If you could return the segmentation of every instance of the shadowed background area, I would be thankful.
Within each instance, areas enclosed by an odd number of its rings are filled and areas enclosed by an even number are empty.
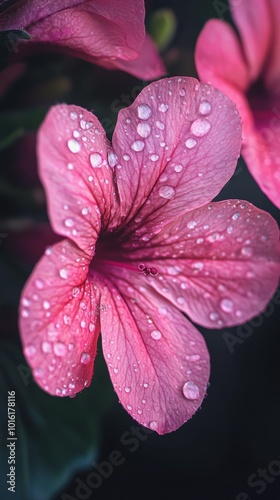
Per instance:
[[[4,439],[1,445],[1,498],[8,499],[14,494],[7,492],[7,391],[16,390],[16,494],[12,497],[18,500],[129,499],[152,498],[156,500],[256,500],[276,500],[280,494],[280,412],[279,395],[280,367],[279,363],[280,341],[280,288],[263,314],[244,325],[219,331],[197,328],[204,336],[211,356],[211,375],[207,396],[197,414],[176,432],[163,436],[147,431],[132,420],[119,403],[110,382],[100,345],[95,375],[91,386],[73,399],[54,398],[42,392],[34,383],[22,354],[17,327],[17,311],[20,292],[34,264],[43,252],[42,241],[48,240],[51,245],[58,238],[49,230],[44,194],[36,170],[36,132],[50,105],[59,102],[73,103],[94,110],[111,139],[119,108],[130,105],[146,83],[125,73],[107,70],[78,59],[55,53],[32,55],[18,71],[18,75],[8,87],[0,103],[0,194],[2,202],[0,224],[0,311],[1,345],[0,401],[1,429]],[[194,49],[197,38],[206,20],[213,17],[231,22],[227,1],[192,0],[154,1],[146,2],[146,26],[158,44],[169,75],[197,76],[194,63]],[[267,211],[280,223],[279,211],[262,192],[250,174],[244,162],[240,159],[234,175],[216,199],[242,198]]]

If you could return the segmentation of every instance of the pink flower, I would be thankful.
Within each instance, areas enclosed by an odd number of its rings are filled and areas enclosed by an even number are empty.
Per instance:
[[[145,34],[145,8],[143,0],[128,0],[124,2],[115,0],[48,0],[41,2],[34,0],[28,0],[24,2],[16,1],[0,15],[0,30],[22,29],[27,31],[31,37],[30,41],[15,44],[15,52],[17,53],[20,47],[29,46],[30,42],[37,43],[47,43],[53,46],[60,47],[64,51],[110,69],[120,69],[140,78],[150,80],[162,76],[165,72],[164,66],[150,37]]]
[[[196,323],[211,328],[220,328],[244,322],[264,309],[277,286],[279,273],[279,230],[272,217],[249,203],[237,200],[210,203],[233,174],[241,144],[241,127],[239,114],[231,101],[217,90],[194,79],[174,77],[155,82],[145,88],[132,105],[120,111],[111,146],[102,127],[94,114],[76,106],[58,105],[51,109],[39,131],[38,150],[41,179],[46,191],[50,219],[55,232],[67,238],[47,249],[24,288],[21,299],[20,326],[24,350],[38,384],[51,395],[68,396],[77,393],[91,383],[98,336],[102,331],[103,351],[113,385],[124,408],[140,423],[162,434],[175,430],[190,418],[200,406],[205,395],[209,376],[209,356],[203,337],[181,311]]]
[[[207,22],[198,39],[195,54],[196,67],[201,80],[209,82],[225,93],[235,102],[243,120],[243,137],[242,154],[251,173],[263,191],[278,208],[280,208],[280,57],[280,34],[279,30],[280,16],[280,3],[276,0],[249,0],[236,2],[232,0],[230,4],[233,17],[239,31],[237,34],[230,25],[220,20],[211,20]]]

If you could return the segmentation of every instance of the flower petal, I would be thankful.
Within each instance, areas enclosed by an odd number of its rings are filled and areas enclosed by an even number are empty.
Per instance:
[[[230,0],[231,9],[233,18],[238,28],[241,37],[243,49],[247,60],[250,73],[251,80],[255,80],[259,75],[263,67],[269,51],[271,48],[272,36],[271,21],[270,0],[249,0],[243,1]]]
[[[182,214],[213,199],[232,175],[240,152],[241,140],[241,129],[240,118],[234,105],[229,99],[208,84],[201,84],[194,78],[175,78],[165,79],[152,83],[142,91],[131,106],[120,111],[112,142],[115,151],[119,157],[119,167],[116,171],[116,175],[124,224],[136,215],[144,220],[146,225],[158,223],[166,224],[177,216],[178,210]]]
[[[66,236],[72,240],[82,249],[91,255],[102,223],[105,228],[112,224],[117,225],[118,211],[116,200],[117,194],[115,185],[113,181],[113,171],[107,161],[112,161],[115,157],[110,155],[111,150],[103,128],[95,116],[91,113],[77,106],[59,105],[51,108],[39,131],[38,140],[38,154],[41,179],[46,191],[48,206],[48,211],[53,228],[58,234]]]
[[[100,292],[91,279],[87,279],[87,274],[89,261],[84,253],[66,239],[48,248],[27,282],[21,296],[20,315],[20,327],[25,356],[33,371],[33,376],[40,387],[51,394],[61,396],[67,396],[72,395],[80,391],[90,383],[92,376],[97,341],[100,330],[99,319],[99,310]]]
[[[279,31],[280,17],[280,5],[278,0],[269,0],[268,4],[270,4],[270,13],[271,17],[270,24],[271,40],[270,51],[268,55],[268,61],[264,70],[264,78],[266,86],[270,91],[270,92],[279,96],[280,92],[280,64],[279,60],[280,48],[280,35]]]
[[[240,43],[232,27],[228,24],[218,20],[212,20],[208,21],[203,28],[197,40],[195,50],[195,63],[199,78],[203,81],[216,85],[216,80],[221,80],[241,91],[246,91],[249,84],[249,74]]]
[[[102,297],[107,309],[101,312],[101,323],[104,354],[114,387],[123,406],[139,423],[154,430],[161,435],[175,430],[192,417],[202,403],[206,392],[209,375],[209,355],[203,337],[183,316],[176,308],[152,291],[150,287],[145,285],[145,276],[131,275],[131,272],[124,270],[117,274],[113,269],[110,273],[111,282]]]
[[[147,276],[147,280],[155,290],[187,314],[196,323],[211,328],[221,328],[242,323],[262,312],[273,295],[278,284],[280,272],[280,257],[279,230],[277,224],[269,214],[258,209],[249,203],[237,200],[229,200],[205,206],[193,211],[171,223],[160,233],[152,237],[145,247],[145,265],[157,267],[158,277]],[[141,250],[133,252],[135,260],[141,258]]]

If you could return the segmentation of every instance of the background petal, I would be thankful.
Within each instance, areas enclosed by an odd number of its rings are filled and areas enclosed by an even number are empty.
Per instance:
[[[91,113],[77,106],[57,105],[50,110],[40,129],[38,137],[38,152],[40,176],[46,191],[49,215],[54,231],[75,241],[80,248],[85,250],[92,255],[96,239],[102,224],[106,229],[112,219],[117,225],[117,193],[113,178],[113,171],[107,161],[114,161],[114,155],[110,156],[110,147],[103,128],[95,116]]]
[[[192,417],[201,404],[205,395],[209,376],[209,355],[203,338],[193,325],[187,321],[180,312],[169,303],[154,292],[148,284],[145,276],[123,270],[119,274],[112,268],[110,275],[111,282],[101,296],[106,308],[101,310],[101,320],[103,351],[114,387],[122,404],[128,413],[141,424],[161,434],[167,433],[175,430]]]
[[[94,359],[96,354],[96,346],[100,330],[99,317],[99,292],[91,279],[87,279],[88,266],[89,262],[85,254],[68,240],[64,240],[51,247],[47,248],[45,254],[35,268],[25,286],[21,296],[20,315],[20,327],[25,356],[32,369],[34,378],[40,387],[51,394],[59,396],[67,396],[75,394],[90,384],[92,376]]]
[[[242,1],[230,0],[231,9],[233,18],[238,28],[241,37],[243,49],[248,65],[251,80],[258,78],[264,65],[273,40],[272,35],[272,21],[270,5],[270,0],[250,0]]]
[[[280,265],[279,229],[275,221],[269,214],[258,209],[249,203],[238,200],[229,200],[204,206],[185,215],[164,228],[162,232],[153,236],[142,251],[133,250],[134,259],[141,259],[149,266],[155,266],[158,270],[158,277],[149,276],[145,278],[155,290],[187,314],[195,322],[209,328],[219,328],[243,323],[263,311],[274,293],[279,281]]]
[[[155,229],[156,224],[165,224],[178,216],[178,210],[182,214],[213,199],[232,175],[239,155],[241,142],[241,127],[239,114],[231,101],[214,88],[206,84],[200,84],[195,78],[175,78],[165,79],[152,83],[141,92],[132,105],[120,111],[112,142],[114,150],[120,159],[116,174],[124,225],[135,216],[138,221],[142,220],[147,232]],[[130,222],[129,230],[136,227]]]

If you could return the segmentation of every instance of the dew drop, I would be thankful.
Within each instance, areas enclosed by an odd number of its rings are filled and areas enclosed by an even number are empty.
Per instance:
[[[161,186],[159,190],[159,194],[162,198],[169,199],[173,197],[175,193],[175,190],[170,186]]]
[[[70,139],[69,139],[67,143],[69,150],[73,153],[77,153],[81,150],[81,146],[79,142],[76,139],[72,138]]]
[[[185,302],[185,298],[181,296],[177,298],[177,300],[178,304],[183,305]]]
[[[183,167],[181,164],[177,164],[177,166],[176,164],[174,168],[175,172],[177,172],[178,173],[182,171]]]
[[[67,350],[65,344],[62,342],[55,342],[54,345],[54,352],[57,356],[62,357],[66,354]]]
[[[90,162],[92,167],[95,168],[100,168],[102,163],[102,157],[99,153],[95,152],[90,155]]]
[[[137,141],[134,141],[132,145],[131,146],[131,147],[134,151],[139,152],[143,150],[145,146],[145,143],[144,142],[140,140],[135,140]]]
[[[158,425],[159,424],[155,421],[151,421],[149,424],[150,429],[155,430],[157,429]]]
[[[192,220],[193,221],[189,221],[187,224],[187,226],[189,229],[193,229],[196,225],[197,227],[197,222]]]
[[[197,262],[193,263],[191,267],[192,267],[192,269],[199,271],[203,270],[204,266],[205,265],[201,262]]]
[[[184,88],[182,88],[181,90],[180,88],[179,95],[183,97],[186,95],[186,92]]]
[[[194,382],[188,381],[190,382],[185,383],[183,387],[183,394],[185,397],[186,398],[192,400],[196,400],[199,396],[199,390],[198,386],[193,383]]]
[[[160,331],[158,330],[154,330],[151,332],[151,336],[154,340],[158,340],[161,339],[162,335]]]
[[[151,132],[151,128],[149,124],[145,122],[140,122],[137,126],[137,133],[143,138],[147,138],[150,134]]]
[[[250,247],[243,247],[241,250],[242,255],[249,257],[253,255],[253,249]]]
[[[73,287],[72,291],[72,295],[73,297],[77,297],[80,292],[80,289],[77,287]]]
[[[210,103],[207,101],[202,101],[199,106],[199,112],[203,115],[208,115],[211,111],[212,108]]]
[[[142,104],[137,107],[137,113],[139,118],[145,120],[149,118],[151,116],[152,112],[151,108],[149,105],[145,104]]]
[[[240,216],[240,214],[241,213],[237,212],[233,214],[232,217],[233,220],[237,220]]]
[[[111,150],[108,154],[108,162],[109,166],[113,168],[114,167],[117,165],[118,161],[118,156],[113,152]]]
[[[30,314],[28,310],[27,309],[23,309],[21,313],[21,315],[24,319],[25,318],[29,317]]]
[[[46,300],[44,301],[43,302],[43,307],[46,311],[47,310],[50,308],[50,302]]]
[[[159,130],[163,130],[165,129],[165,125],[164,123],[160,121],[156,121],[156,124],[157,128],[161,129]]]
[[[209,121],[206,119],[201,119],[199,118],[192,123],[191,128],[191,132],[197,137],[202,137],[206,135],[210,130],[211,126]]]
[[[86,365],[87,364],[90,362],[90,355],[88,353],[84,352],[81,355],[80,359],[81,363]]]
[[[73,219],[69,218],[67,218],[66,220],[65,218],[64,225],[67,227],[71,227],[75,224],[74,223]]]
[[[35,281],[35,286],[39,289],[43,289],[43,281],[42,281],[38,279],[36,280]]]
[[[156,162],[159,158],[160,157],[156,154],[153,154],[149,156],[150,160],[154,162]]]
[[[43,342],[42,343],[42,351],[45,353],[51,353],[52,351],[52,344],[50,342],[46,341],[45,341]]]
[[[74,389],[75,388],[75,384],[73,383],[69,383],[69,387],[68,385],[69,389]]]
[[[161,103],[158,107],[158,111],[163,112],[161,113],[165,113],[168,110],[169,106],[167,104],[163,103]]]
[[[233,302],[229,299],[225,299],[227,298],[223,299],[222,299],[220,303],[220,306],[223,311],[228,313],[232,311],[233,307]]]
[[[24,350],[24,352],[27,357],[31,357],[35,355],[37,351],[35,346],[31,344],[27,346],[26,346]]]
[[[74,120],[77,119],[78,116],[76,112],[72,111],[70,113],[70,119]]]
[[[124,153],[123,158],[125,161],[129,161],[130,160],[130,156],[126,154],[125,155]]]
[[[66,269],[61,269],[59,272],[60,277],[63,279],[67,279],[68,275]]]
[[[214,312],[211,312],[209,316],[210,320],[212,321],[216,321],[218,318],[218,313]]]
[[[191,149],[197,145],[197,141],[193,138],[188,138],[185,143],[186,147],[189,149]]]
[[[131,388],[129,387],[125,387],[124,391],[127,393],[130,393],[131,392]]]

